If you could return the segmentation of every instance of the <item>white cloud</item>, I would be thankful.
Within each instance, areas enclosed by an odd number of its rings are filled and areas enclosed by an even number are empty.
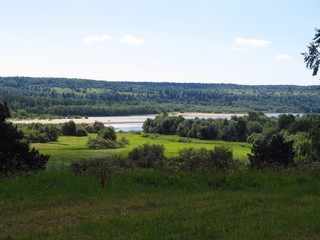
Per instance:
[[[234,39],[234,45],[238,46],[251,47],[266,47],[271,44],[271,41],[258,39],[250,39],[237,37],[235,38]]]
[[[145,42],[145,40],[141,38],[137,38],[131,35],[124,35],[120,41],[121,43],[129,45],[143,45]]]
[[[284,54],[279,54],[274,57],[276,60],[289,60],[293,58],[294,57]]]
[[[100,35],[90,35],[84,38],[83,37],[83,42],[88,43],[105,42],[103,41],[111,40],[112,38],[111,36],[104,34]]]
[[[239,47],[235,45],[232,45],[231,48],[235,51],[240,52],[244,52],[248,49],[241,47]]]

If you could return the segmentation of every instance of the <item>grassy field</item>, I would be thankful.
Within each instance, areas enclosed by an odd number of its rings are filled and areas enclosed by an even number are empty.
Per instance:
[[[319,173],[305,172],[246,172],[214,173],[182,173],[172,174],[147,170],[134,170],[113,177],[109,186],[101,188],[98,182],[92,178],[77,176],[65,171],[46,171],[35,175],[0,180],[0,239],[189,239],[319,239],[320,229],[320,186]]]
[[[125,137],[129,140],[130,144],[122,149],[92,150],[88,148],[86,144],[89,137],[78,137],[60,136],[58,142],[32,144],[32,146],[39,150],[41,153],[50,155],[49,165],[53,164],[57,165],[62,164],[68,165],[70,162],[82,159],[102,158],[111,154],[116,154],[127,155],[129,151],[135,147],[146,143],[163,144],[165,147],[165,155],[169,157],[178,155],[179,149],[190,147],[198,148],[203,147],[211,149],[215,146],[223,144],[229,146],[233,151],[234,157],[247,162],[247,154],[250,153],[251,144],[233,142],[215,141],[211,141],[192,139],[190,143],[177,142],[181,137],[168,135],[153,135],[147,138],[142,135],[129,133],[118,133],[118,138]],[[95,137],[95,135],[90,135],[91,137]]]
[[[107,186],[103,188],[95,177],[79,176],[72,174],[65,165],[74,160],[97,158],[102,158],[107,155],[117,153],[125,155],[134,147],[147,142],[165,145],[167,156],[175,156],[179,149],[187,147],[202,147],[211,148],[219,144],[226,144],[233,149],[235,157],[246,160],[246,154],[250,152],[250,144],[242,143],[228,143],[220,141],[203,141],[194,139],[189,143],[178,142],[179,137],[159,135],[146,138],[141,135],[126,133],[120,133],[119,137],[124,136],[129,139],[130,145],[123,149],[111,150],[89,150],[86,146],[87,137],[60,137],[58,143],[32,144],[43,153],[51,155],[50,164],[55,166],[59,163],[63,163],[61,169],[53,168],[31,175],[0,178],[0,239],[193,239],[320,239],[320,172],[292,170],[270,172],[256,171],[204,172],[199,173],[183,172],[171,173],[147,169],[132,169],[113,174]]]

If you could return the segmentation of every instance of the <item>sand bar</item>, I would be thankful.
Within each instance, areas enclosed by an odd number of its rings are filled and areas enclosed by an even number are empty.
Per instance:
[[[11,120],[12,123],[17,124],[43,123],[44,124],[59,124],[64,123],[69,121],[73,121],[77,124],[85,123],[89,124],[93,124],[95,121],[99,121],[105,124],[118,124],[139,123],[143,123],[146,118],[153,118],[157,115],[143,115],[139,116],[118,116],[100,117],[78,118],[73,118],[51,119],[39,119],[17,120]],[[195,112],[191,113],[185,113],[171,114],[177,116],[182,116],[188,118],[192,118],[196,117],[203,118],[227,118],[231,116],[242,116],[246,114],[234,114],[212,113],[198,113]]]

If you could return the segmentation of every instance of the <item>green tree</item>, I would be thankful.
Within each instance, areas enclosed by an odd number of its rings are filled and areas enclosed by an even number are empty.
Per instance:
[[[275,167],[287,167],[293,163],[294,154],[293,151],[293,141],[286,142],[282,135],[278,134],[274,134],[269,138],[265,138],[261,141],[254,144],[252,150],[252,154],[248,154],[250,163],[250,167],[254,168]]]
[[[164,153],[164,147],[163,145],[155,144],[147,144],[133,148],[131,152],[129,152],[128,156],[131,161],[135,162],[138,167],[149,168],[153,168],[160,164],[164,161],[165,158]]]
[[[117,138],[115,131],[115,130],[111,125],[110,127],[106,127],[102,129],[98,132],[98,136],[99,136],[104,139],[106,140],[107,139],[113,141],[115,141]]]
[[[308,50],[309,51],[301,54],[304,56],[304,62],[306,63],[306,67],[313,70],[313,71],[312,75],[315,76],[317,75],[319,69],[320,61],[320,55],[319,51],[320,45],[320,29],[315,29],[316,32],[312,42],[311,42],[309,46],[307,46]]]
[[[76,125],[74,121],[70,121],[65,123],[62,125],[62,134],[66,136],[76,136],[77,134],[77,129]]]
[[[42,155],[36,150],[34,148],[30,149],[29,144],[23,140],[24,134],[16,129],[18,128],[11,123],[5,122],[6,118],[10,117],[10,113],[8,108],[6,104],[0,103],[0,173],[5,175],[12,174],[19,172],[26,172],[39,170],[44,169],[49,157],[48,155]]]

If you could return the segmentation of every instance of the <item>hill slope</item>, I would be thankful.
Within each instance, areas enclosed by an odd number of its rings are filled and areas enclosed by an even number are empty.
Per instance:
[[[253,86],[230,84],[171,83],[135,82],[117,82],[59,78],[4,77],[0,77],[0,100],[7,101],[14,117],[33,117],[41,115],[68,116],[74,115],[91,116],[145,114],[158,113],[164,111],[191,111],[214,112],[243,112],[252,111],[275,112],[297,112],[301,113],[320,112],[320,101],[319,86],[270,85],[260,86]]]

